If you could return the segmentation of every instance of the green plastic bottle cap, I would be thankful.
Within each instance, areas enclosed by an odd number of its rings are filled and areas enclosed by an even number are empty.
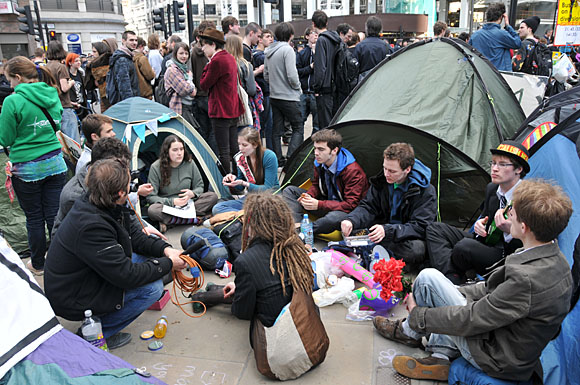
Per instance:
[[[152,351],[156,351],[161,349],[163,347],[163,343],[161,341],[156,340],[154,341],[153,341],[148,345],[148,349]]]
[[[144,340],[148,340],[154,337],[154,332],[150,330],[146,330],[148,331],[144,331],[140,336],[140,338]]]

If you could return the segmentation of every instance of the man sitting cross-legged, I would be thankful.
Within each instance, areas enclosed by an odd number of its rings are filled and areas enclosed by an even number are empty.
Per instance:
[[[433,354],[425,359],[407,356],[395,356],[392,367],[399,373],[411,378],[447,381],[450,360],[460,355],[472,365],[492,377],[514,381],[529,381],[535,373],[541,376],[540,355],[545,346],[558,334],[560,325],[569,310],[572,291],[572,278],[568,262],[561,252],[555,239],[565,228],[572,213],[572,203],[560,188],[538,181],[522,181],[513,193],[513,205],[509,215],[512,236],[523,241],[523,247],[507,257],[505,265],[494,270],[487,282],[457,288],[436,269],[424,269],[413,283],[413,292],[406,301],[410,316],[404,321],[392,321],[383,317],[375,317],[374,324],[379,333],[387,339],[418,347],[423,336],[431,334],[426,350]]]
[[[283,195],[294,216],[295,223],[301,221],[303,213],[311,213],[319,218],[313,224],[313,234],[328,233],[340,229],[340,223],[359,203],[366,193],[369,186],[366,175],[351,153],[346,149],[342,147],[342,136],[334,130],[324,129],[312,135],[315,156],[314,167],[314,175],[311,186],[308,191],[294,186],[289,186],[283,191]]]

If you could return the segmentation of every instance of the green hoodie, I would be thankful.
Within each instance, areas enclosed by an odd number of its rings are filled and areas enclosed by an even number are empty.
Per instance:
[[[15,86],[15,92],[4,100],[0,117],[0,145],[10,148],[10,160],[14,163],[31,161],[54,150],[58,150],[61,146],[49,121],[37,105],[46,108],[59,129],[63,109],[56,89],[43,82],[23,83]]]

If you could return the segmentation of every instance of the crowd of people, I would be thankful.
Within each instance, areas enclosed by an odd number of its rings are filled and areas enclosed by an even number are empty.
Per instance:
[[[92,59],[83,66],[80,55],[65,52],[58,40],[49,42],[46,63],[40,51],[34,60],[19,56],[7,61],[3,71],[15,92],[5,98],[0,115],[0,145],[10,150],[9,177],[25,214],[31,257],[27,267],[36,275],[44,274],[45,293],[57,315],[79,321],[88,308],[101,317],[104,335],[111,350],[129,343],[131,335],[121,331],[160,297],[167,274],[187,267],[181,250],[171,247],[164,234],[168,225],[197,225],[208,216],[243,210],[242,253],[234,262],[236,280],[222,288],[224,301],[232,303],[232,313],[243,319],[258,319],[266,327],[272,326],[297,289],[311,294],[313,277],[307,249],[295,231],[304,214],[312,215],[314,235],[340,231],[344,237],[366,228],[370,239],[406,263],[405,271],[419,273],[407,302],[410,317],[402,322],[376,316],[374,326],[383,337],[418,348],[423,336],[430,335],[427,350],[433,354],[427,358],[396,357],[392,366],[407,377],[446,380],[450,360],[461,355],[475,367],[494,377],[525,382],[537,374],[540,352],[555,334],[567,312],[572,291],[571,271],[554,238],[567,226],[572,210],[570,199],[557,188],[543,182],[523,180],[530,170],[528,150],[519,143],[506,140],[490,152],[491,183],[486,187],[483,211],[471,234],[436,221],[437,201],[429,167],[416,158],[412,143],[393,143],[383,151],[381,173],[369,177],[343,143],[340,133],[327,127],[351,88],[404,43],[392,47],[379,37],[383,28],[380,18],[369,16],[363,36],[346,23],[330,32],[326,13],[317,10],[304,34],[307,44],[299,49],[294,44],[295,31],[290,23],[279,23],[272,32],[254,23],[247,24],[243,38],[236,18],[223,18],[220,32],[210,21],[199,24],[190,46],[174,34],[166,41],[164,54],[157,34],[145,40],[126,30],[119,46],[113,38],[93,43]],[[226,172],[221,183],[240,199],[219,202],[215,192],[204,190],[204,180],[183,139],[172,134],[164,139],[157,160],[151,164],[147,182],[132,192],[129,148],[115,136],[110,117],[90,111],[97,103],[101,112],[133,96],[166,101],[169,108],[186,119],[209,144]],[[526,71],[540,20],[534,17],[522,21],[518,34],[509,24],[503,7],[492,4],[487,12],[487,25],[466,39],[500,69]],[[281,146],[287,140],[289,157],[304,141],[304,123],[312,115],[314,157],[312,186],[305,190],[291,185],[281,191],[277,171],[287,162]],[[73,178],[66,182],[67,167],[56,134],[58,130],[85,144]],[[186,219],[165,213],[164,207],[184,207],[191,201],[195,202],[197,218]],[[339,56],[357,69],[344,87],[337,87]],[[156,227],[144,221],[132,209],[140,200],[148,205],[148,218]],[[487,284],[456,288],[479,275],[487,278]],[[445,37],[448,30],[444,22],[434,25],[435,37]],[[45,230],[51,237],[50,247],[46,241]],[[512,61],[509,49],[517,50]]]

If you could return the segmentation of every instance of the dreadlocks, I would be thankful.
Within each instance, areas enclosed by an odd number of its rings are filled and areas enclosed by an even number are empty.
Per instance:
[[[292,286],[296,290],[302,290],[309,294],[312,290],[313,278],[313,272],[307,250],[305,246],[297,235],[294,226],[293,217],[288,207],[281,197],[266,193],[248,194],[244,206],[244,216],[242,238],[242,248],[244,252],[254,240],[259,239],[272,242],[273,248],[270,258],[270,270],[272,274],[279,272],[284,295],[286,295],[284,268],[285,263]]]

